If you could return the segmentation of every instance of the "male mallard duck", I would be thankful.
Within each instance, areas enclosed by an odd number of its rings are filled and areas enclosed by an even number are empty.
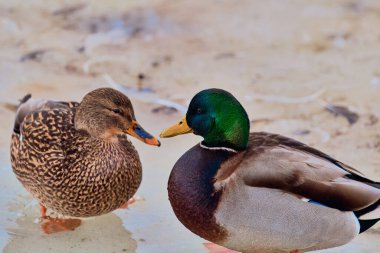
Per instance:
[[[159,146],[160,142],[149,134],[137,123],[131,102],[125,95],[118,91],[110,88],[102,88],[89,92],[83,99],[81,103],[69,102],[70,103],[45,100],[29,100],[30,96],[22,100],[17,112],[11,144],[11,154],[12,168],[18,179],[23,185],[41,204],[41,215],[43,219],[46,215],[46,207],[60,214],[75,217],[89,217],[105,214],[114,210],[126,203],[134,194],[139,186],[142,179],[142,166],[137,152],[132,144],[127,138],[127,134],[131,135],[148,144]],[[44,228],[47,233],[53,232],[60,227],[64,229],[66,224],[61,220],[53,219],[54,225]],[[73,226],[67,223],[67,227]]]
[[[250,133],[250,122],[246,112],[240,103],[228,92],[218,89],[210,89],[199,92],[191,101],[186,116],[177,124],[163,131],[160,137],[169,137],[192,132],[203,137],[203,141],[186,152],[175,164],[168,182],[169,200],[178,219],[192,232],[212,242],[240,252],[303,252],[339,246],[349,242],[359,233],[364,231],[376,223],[380,217],[375,211],[379,211],[380,184],[364,177],[356,170],[315,149],[297,141],[280,135],[262,132]]]

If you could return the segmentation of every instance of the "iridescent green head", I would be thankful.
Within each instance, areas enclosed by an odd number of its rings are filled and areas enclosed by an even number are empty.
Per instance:
[[[191,101],[185,118],[177,124],[165,130],[161,133],[161,137],[169,137],[190,132],[202,136],[205,140],[201,143],[208,147],[222,147],[231,148],[237,150],[242,150],[246,148],[248,143],[250,124],[247,113],[237,99],[233,95],[226,91],[221,89],[208,89],[202,91],[195,95]]]

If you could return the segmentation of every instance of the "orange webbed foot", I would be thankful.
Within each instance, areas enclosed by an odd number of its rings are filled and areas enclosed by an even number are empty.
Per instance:
[[[209,251],[209,253],[239,253],[239,252],[232,250],[226,248],[213,243],[203,243],[203,244]]]
[[[299,253],[299,251],[297,250],[294,250],[290,251],[290,253]]]
[[[79,227],[81,223],[80,219],[67,218],[69,219],[57,218],[52,218],[46,215],[46,207],[41,204],[40,205],[40,211],[41,227],[44,233],[49,234],[66,231],[72,231]]]
[[[44,233],[49,234],[66,231],[72,231],[79,227],[81,223],[81,220],[79,219],[67,218],[69,219],[57,218],[53,218],[46,216],[42,222],[41,227],[44,232]]]

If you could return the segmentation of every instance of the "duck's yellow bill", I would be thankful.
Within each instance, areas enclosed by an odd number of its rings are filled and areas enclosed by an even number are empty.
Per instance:
[[[193,131],[188,125],[186,121],[186,117],[187,116],[183,117],[181,121],[174,125],[164,130],[160,135],[161,138],[167,138],[183,134],[185,134],[193,132]]]
[[[161,145],[159,141],[158,140],[143,129],[140,124],[137,123],[137,121],[133,121],[131,125],[127,130],[127,133],[132,136],[150,145],[159,146]]]

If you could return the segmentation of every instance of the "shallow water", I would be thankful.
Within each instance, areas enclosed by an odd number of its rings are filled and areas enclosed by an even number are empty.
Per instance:
[[[93,1],[80,7],[75,1],[0,1],[0,218],[0,247],[6,252],[96,252],[183,253],[207,252],[202,244],[204,240],[191,233],[178,222],[167,199],[166,184],[171,168],[180,155],[200,140],[197,136],[188,135],[162,141],[160,149],[133,140],[141,158],[144,174],[142,185],[136,195],[142,198],[127,210],[118,210],[108,215],[84,220],[82,225],[74,232],[44,235],[39,228],[37,202],[25,191],[12,173],[9,157],[9,145],[14,113],[6,108],[29,92],[35,97],[79,101],[85,93],[96,88],[113,85],[109,78],[130,88],[141,88],[152,93],[130,94],[139,123],[157,137],[161,130],[182,117],[181,113],[162,107],[162,99],[185,106],[197,91],[210,87],[219,87],[231,91],[243,104],[253,122],[252,129],[281,133],[315,146],[362,171],[371,178],[380,180],[380,32],[373,28],[380,25],[380,3],[376,1],[279,1],[241,1],[237,4],[229,1],[170,1],[166,0],[126,1]],[[347,245],[323,252],[376,252],[380,246],[378,225]],[[336,117],[323,108],[326,102],[345,106],[359,114],[359,120],[351,126],[344,117]]]

